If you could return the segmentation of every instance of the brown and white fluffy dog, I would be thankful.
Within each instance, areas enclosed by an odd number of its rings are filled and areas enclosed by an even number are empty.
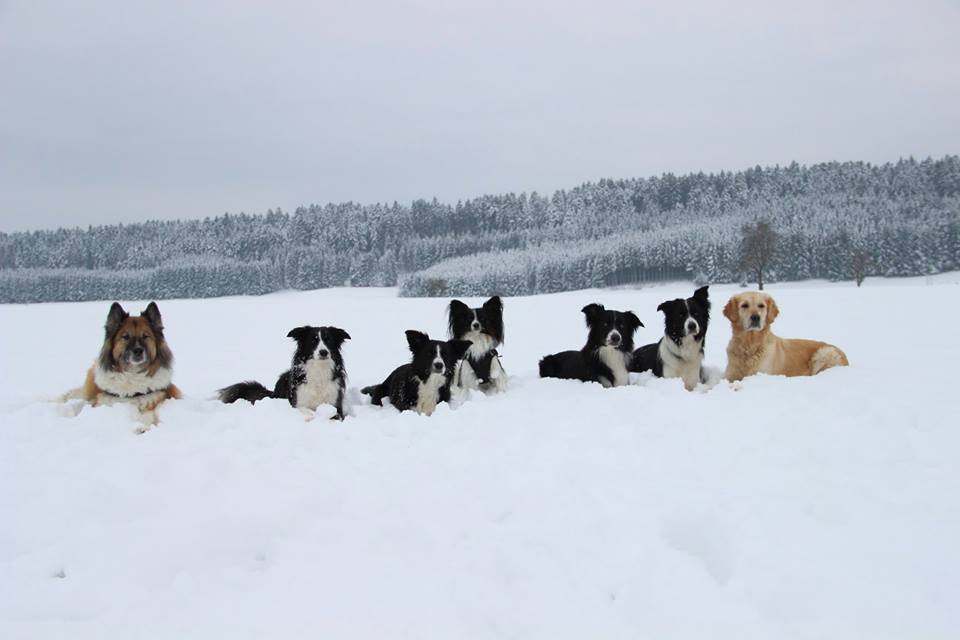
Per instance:
[[[143,431],[157,423],[155,409],[167,399],[181,397],[180,391],[172,382],[172,353],[164,338],[161,314],[155,302],[151,302],[139,316],[130,316],[119,303],[114,302],[109,311],[105,326],[105,337],[99,356],[87,373],[83,386],[67,393],[62,400],[81,399],[93,406],[127,403],[138,410],[142,425],[137,431]]]
[[[746,292],[732,296],[722,312],[731,322],[733,334],[727,348],[728,362],[725,378],[731,381],[738,381],[745,377],[759,373],[790,376],[811,376],[833,366],[845,366],[849,364],[845,353],[835,346],[819,341],[800,339],[784,339],[773,334],[770,328],[780,312],[772,296],[762,292]]]

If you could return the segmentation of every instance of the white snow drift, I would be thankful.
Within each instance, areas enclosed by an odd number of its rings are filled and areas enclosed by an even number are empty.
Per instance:
[[[361,404],[356,389],[381,379],[406,358],[404,328],[444,334],[444,300],[395,298],[395,290],[331,290],[250,298],[160,302],[175,358],[175,380],[187,396],[160,408],[161,426],[139,437],[127,407],[87,408],[74,418],[44,399],[79,384],[100,343],[107,303],[0,306],[0,638],[345,637],[954,638],[960,628],[960,441],[955,398],[960,346],[952,326],[960,307],[957,276],[851,285],[811,283],[772,287],[782,312],[774,327],[781,336],[823,339],[844,348],[853,365],[803,380],[761,376],[688,394],[680,381],[637,376],[635,385],[615,389],[535,377],[540,355],[581,345],[586,334],[579,309],[589,301],[635,311],[644,322],[637,344],[656,340],[661,332],[658,302],[692,292],[692,284],[678,284],[640,290],[586,291],[506,300],[503,364],[512,377],[507,394],[473,397],[457,409],[443,404],[431,418]],[[287,330],[306,323],[340,325],[354,336],[344,349],[350,379],[351,417],[342,423],[305,419],[282,400],[224,407],[210,399],[217,387],[252,377],[271,386],[293,353]],[[707,363],[723,370],[729,328],[720,311],[733,286],[713,286],[714,317],[707,339]]]

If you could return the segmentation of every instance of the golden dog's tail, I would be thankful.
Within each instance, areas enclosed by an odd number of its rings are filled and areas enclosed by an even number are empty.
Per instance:
[[[811,374],[815,375],[824,370],[832,367],[849,365],[848,359],[843,351],[832,345],[824,345],[815,351],[811,358]]]

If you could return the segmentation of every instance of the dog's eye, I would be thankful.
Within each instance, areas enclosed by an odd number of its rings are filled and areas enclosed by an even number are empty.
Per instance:
[[[122,337],[123,340],[129,340],[130,338],[131,337],[127,334],[123,334]]]
[[[141,339],[144,340],[149,340],[150,338],[150,336],[146,334],[144,334]]]
[[[741,308],[746,309],[749,307],[748,303],[743,303],[739,306],[741,306]]]
[[[758,306],[758,308],[762,309],[766,307],[765,306],[763,303],[760,303]]]

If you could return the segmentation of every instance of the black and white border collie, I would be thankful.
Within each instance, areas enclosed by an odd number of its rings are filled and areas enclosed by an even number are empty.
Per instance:
[[[545,356],[539,362],[540,377],[571,379],[601,383],[605,387],[617,387],[629,383],[628,367],[633,353],[633,337],[636,330],[644,325],[632,311],[623,312],[605,309],[603,305],[593,303],[582,308],[589,331],[586,344],[580,351],[567,351]]]
[[[699,382],[707,382],[706,373],[703,367],[705,339],[709,321],[710,302],[708,296],[708,286],[697,289],[691,298],[679,298],[663,302],[656,309],[664,313],[664,337],[658,342],[640,347],[634,353],[630,370],[635,372],[650,371],[657,377],[670,378],[681,378],[686,389],[693,390]]]
[[[406,337],[412,356],[411,362],[398,367],[380,384],[364,387],[360,392],[371,397],[371,403],[382,407],[382,399],[387,396],[398,411],[413,410],[420,414],[430,416],[440,402],[450,402],[450,387],[458,361],[462,359],[472,343],[464,340],[451,340],[445,341],[431,340],[427,334],[413,330],[406,330]]]
[[[297,347],[292,360],[291,368],[280,375],[272,391],[257,382],[251,381],[234,384],[218,391],[218,398],[225,403],[232,403],[241,399],[254,403],[264,398],[287,399],[292,406],[302,411],[309,418],[320,405],[331,405],[337,410],[332,419],[344,420],[344,397],[347,377],[341,350],[344,341],[350,339],[349,334],[341,328],[327,326],[323,327],[303,326],[292,330],[286,335],[296,341]]]
[[[469,341],[471,345],[465,356],[457,366],[453,384],[453,389],[478,389],[484,392],[499,392],[506,389],[507,375],[502,367],[497,349],[504,341],[503,304],[499,296],[493,296],[478,308],[471,308],[459,300],[451,301],[448,311],[448,320],[449,334],[452,339]]]

